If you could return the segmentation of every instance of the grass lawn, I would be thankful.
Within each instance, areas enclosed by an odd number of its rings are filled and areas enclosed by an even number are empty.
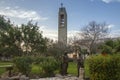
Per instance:
[[[77,63],[73,62],[69,62],[68,69],[67,71],[69,72],[67,73],[75,76],[77,76]]]
[[[40,68],[39,65],[32,65],[32,68],[31,73],[34,74],[40,74],[41,70],[41,66]]]
[[[0,66],[9,65],[13,64],[10,62],[0,62]],[[0,68],[0,75],[5,72],[6,69],[4,68]]]
[[[77,64],[74,62],[70,62],[68,66],[68,74],[70,74],[76,76],[77,76]],[[40,74],[41,70],[41,68],[37,65],[32,65],[32,68],[31,73],[34,74]],[[60,72],[58,71],[54,72],[56,73]]]
[[[0,75],[5,72],[5,68],[0,68]]]
[[[90,76],[88,63],[86,60],[84,65],[85,67],[84,66],[85,69],[85,77],[89,77]]]
[[[68,70],[68,74],[70,74],[74,76],[77,76],[77,63],[73,62],[69,62],[68,68],[67,72]],[[38,76],[41,72],[41,68],[37,65],[32,65],[32,68],[31,73],[34,74],[38,74]],[[89,71],[87,64],[85,62],[85,75],[88,76],[89,76],[89,72],[88,69]],[[13,63],[9,62],[0,62],[0,66],[7,65],[11,65]],[[5,68],[0,68],[0,75],[5,72]],[[54,72],[57,73],[58,73],[58,71]]]

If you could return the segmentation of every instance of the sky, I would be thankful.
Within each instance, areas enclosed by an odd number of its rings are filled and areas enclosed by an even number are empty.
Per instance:
[[[0,15],[4,15],[5,17],[10,19],[14,24],[19,25],[23,23],[26,24],[29,20],[33,20],[33,22],[38,22],[38,25],[43,32],[43,35],[54,40],[57,40],[58,36],[58,11],[61,6],[60,4],[63,3],[63,6],[66,8],[68,20],[67,24],[68,32],[68,37],[76,35],[76,33],[80,32],[81,27],[82,28],[90,22],[92,21],[96,21],[98,23],[102,23],[104,22],[109,25],[108,26],[111,32],[110,35],[111,37],[115,36],[114,37],[120,36],[120,0],[0,0]]]

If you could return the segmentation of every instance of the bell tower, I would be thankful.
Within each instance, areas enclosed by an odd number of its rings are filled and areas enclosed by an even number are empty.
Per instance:
[[[63,44],[67,45],[67,15],[65,7],[64,8],[62,3],[61,2],[61,7],[59,8],[58,19],[58,41],[59,43],[63,43]]]

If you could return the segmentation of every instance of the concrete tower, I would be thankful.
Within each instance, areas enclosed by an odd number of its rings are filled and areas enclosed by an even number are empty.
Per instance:
[[[59,8],[58,19],[58,42],[61,43],[62,43],[66,45],[67,43],[67,15],[65,7],[64,8],[62,3],[61,2],[61,7]]]

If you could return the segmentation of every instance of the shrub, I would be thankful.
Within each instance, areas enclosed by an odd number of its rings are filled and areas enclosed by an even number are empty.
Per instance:
[[[31,69],[32,59],[29,57],[17,57],[13,59],[13,62],[15,66],[18,70],[20,72],[26,75],[28,75],[30,73]]]
[[[34,63],[39,64],[40,68],[41,66],[42,72],[41,74],[43,78],[44,77],[54,76],[54,71],[56,71],[59,67],[59,63],[55,58],[51,57],[40,57],[35,60],[36,62]]]
[[[87,59],[89,63],[88,65],[89,65],[90,76],[90,80],[120,80],[120,55],[111,55],[103,56],[99,55],[97,56],[93,56],[88,59]]]
[[[34,62],[34,64],[38,65],[46,59],[46,57],[42,56],[38,56],[40,57],[35,57],[33,58]]]

